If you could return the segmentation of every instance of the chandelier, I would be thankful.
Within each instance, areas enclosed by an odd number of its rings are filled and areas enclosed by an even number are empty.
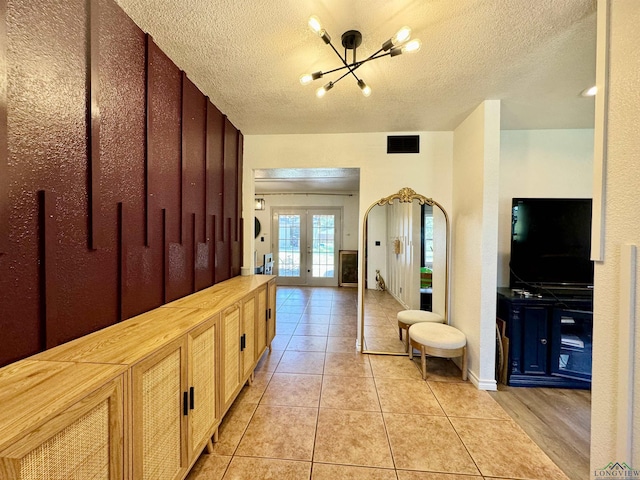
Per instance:
[[[362,60],[357,60],[356,51],[362,42],[362,34],[356,30],[350,30],[342,34],[341,40],[345,55],[340,54],[331,41],[331,37],[322,26],[317,16],[311,16],[308,23],[310,28],[323,40],[325,44],[329,45],[340,59],[343,65],[340,67],[325,71],[320,71],[309,74],[300,75],[300,81],[303,86],[332,73],[347,70],[338,78],[317,89],[316,96],[321,99],[338,81],[351,74],[355,79],[364,96],[368,97],[371,93],[371,88],[360,78],[354,72],[365,63],[386,56],[393,57],[405,53],[418,51],[421,46],[421,41],[416,39],[409,41],[412,30],[408,27],[403,27],[392,37],[381,45],[380,49],[368,57]],[[348,60],[348,50],[352,50],[352,59],[350,64]]]

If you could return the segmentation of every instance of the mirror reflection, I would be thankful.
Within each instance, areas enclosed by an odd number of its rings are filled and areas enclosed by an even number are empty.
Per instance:
[[[448,323],[448,278],[449,226],[448,217],[441,205],[432,199],[416,193],[412,189],[404,188],[400,192],[381,199],[370,207],[365,214],[363,228],[364,276],[365,280],[360,299],[362,332],[361,349],[364,353],[407,355],[404,340],[407,331],[399,332],[397,313],[404,310],[422,310],[437,313]]]

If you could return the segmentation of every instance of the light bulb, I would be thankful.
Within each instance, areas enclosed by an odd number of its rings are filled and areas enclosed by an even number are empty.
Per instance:
[[[598,90],[597,86],[593,86],[586,89],[581,92],[581,96],[586,97],[594,96],[597,94],[597,90]]]
[[[415,39],[405,44],[402,48],[402,52],[405,53],[411,53],[420,50],[421,46],[421,42],[419,39]]]
[[[389,51],[392,47],[396,47],[409,39],[411,34],[411,30],[408,26],[404,26],[397,32],[390,39],[383,43],[382,48],[385,51]]]
[[[318,35],[327,44],[331,43],[331,38],[327,32],[323,29],[318,16],[312,15],[309,19],[308,24],[312,31]]]
[[[308,24],[311,29],[317,34],[320,35],[321,30],[322,32],[322,27],[320,21],[318,17],[314,15],[312,15],[309,19]]]
[[[358,85],[360,88],[362,92],[365,97],[369,97],[371,93],[371,88],[361,79],[359,80],[358,81]]]
[[[310,74],[305,74],[301,75],[299,79],[301,84],[303,85],[307,85],[313,81],[324,76],[322,71],[318,71]]]
[[[411,28],[407,26],[403,26],[392,38],[392,42],[394,46],[398,45],[406,41],[410,38],[411,32]]]
[[[323,98],[329,89],[333,88],[333,82],[330,82],[325,85],[324,86],[319,88],[316,92],[316,96],[319,98]]]

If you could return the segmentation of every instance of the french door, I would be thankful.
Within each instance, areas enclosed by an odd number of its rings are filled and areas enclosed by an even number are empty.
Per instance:
[[[338,267],[337,263],[340,244],[341,209],[335,208],[286,208],[274,208],[272,232],[275,232],[273,249],[275,259],[274,274],[278,276],[278,284],[283,285],[338,286]]]

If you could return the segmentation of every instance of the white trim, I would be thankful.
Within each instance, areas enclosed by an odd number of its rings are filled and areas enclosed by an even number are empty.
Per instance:
[[[474,385],[480,390],[497,391],[497,383],[495,379],[482,379],[484,380],[479,379],[475,373],[469,370],[468,373],[468,378],[471,382]]]
[[[598,89],[595,100],[595,116],[593,178],[593,183],[591,259],[595,261],[604,261],[605,224],[605,191],[606,187],[605,178],[607,139],[608,86],[609,68],[609,61],[608,54],[610,42],[609,28],[610,16],[610,0],[599,0],[597,4],[597,40],[596,63],[596,84]]]
[[[616,459],[631,464],[633,460],[634,391],[635,379],[634,364],[636,327],[635,329],[636,290],[637,280],[636,276],[637,254],[637,249],[635,245],[626,244],[621,246],[620,259],[619,321],[618,362],[619,366],[618,370],[617,423]]]

